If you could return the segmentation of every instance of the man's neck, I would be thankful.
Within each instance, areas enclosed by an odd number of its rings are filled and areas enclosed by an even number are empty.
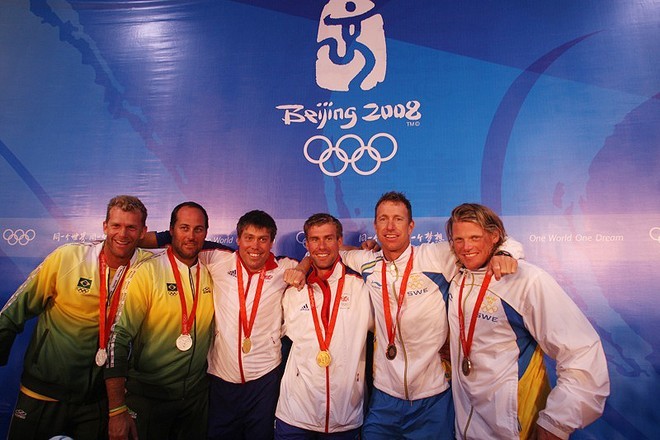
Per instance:
[[[402,250],[392,251],[390,251],[383,249],[383,255],[387,261],[394,261],[400,257],[406,250],[410,245],[410,243],[408,243]]]
[[[135,251],[131,255],[130,257],[124,259],[116,257],[106,250],[104,245],[104,253],[107,266],[112,269],[117,269],[122,266],[126,266],[130,261]]]
[[[173,254],[176,259],[182,263],[189,267],[191,267],[197,264],[198,256],[196,255],[192,258],[184,258],[180,256],[174,251],[173,250]]]
[[[331,275],[332,271],[332,268],[320,269],[316,267],[314,267],[316,271],[317,275],[320,279],[327,280],[327,278]]]
[[[312,266],[314,269],[319,279],[326,280],[331,276],[338,261],[338,259],[333,262],[333,263],[330,267],[326,268],[318,268],[316,265],[312,264]]]

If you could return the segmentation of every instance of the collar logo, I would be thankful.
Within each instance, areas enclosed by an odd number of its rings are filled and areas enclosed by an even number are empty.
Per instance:
[[[317,37],[318,47],[316,63],[316,82],[319,87],[332,91],[369,90],[385,80],[386,66],[386,43],[382,15],[375,13],[375,5],[372,0],[357,0],[353,1],[329,0],[323,9],[320,17]]]

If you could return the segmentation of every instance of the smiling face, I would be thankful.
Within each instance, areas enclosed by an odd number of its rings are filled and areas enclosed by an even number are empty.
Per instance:
[[[306,236],[306,246],[313,264],[319,273],[323,274],[331,270],[335,262],[339,256],[339,250],[342,243],[342,238],[338,233],[336,225],[332,223],[325,223],[323,224],[310,226],[307,231]]]
[[[374,227],[384,255],[386,259],[392,261],[399,257],[406,249],[410,243],[410,237],[414,228],[414,221],[411,220],[408,210],[403,202],[384,201],[377,207]]]
[[[499,234],[496,232],[488,232],[476,223],[470,222],[455,222],[452,226],[452,239],[451,243],[453,251],[463,266],[470,270],[476,270],[486,265],[489,261],[495,247],[499,240]]]
[[[139,241],[143,238],[147,230],[142,213],[136,210],[129,211],[125,211],[120,208],[115,206],[110,209],[108,213],[107,220],[103,222],[103,230],[106,236],[103,248],[107,263],[111,267],[116,269],[120,266],[125,265],[129,262],[134,253]]]
[[[191,266],[195,264],[197,257],[203,246],[207,232],[206,219],[202,211],[194,207],[184,206],[178,210],[175,223],[169,228],[172,238],[171,248],[175,257],[186,265]]]
[[[242,231],[237,240],[239,254],[243,263],[249,271],[254,272],[261,270],[264,266],[269,257],[273,243],[270,232],[266,227],[261,228],[253,225],[247,225]]]

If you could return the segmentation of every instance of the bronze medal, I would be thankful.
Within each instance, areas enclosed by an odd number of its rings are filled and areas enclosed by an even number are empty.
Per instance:
[[[471,360],[468,357],[464,357],[461,366],[462,372],[465,376],[469,376],[471,372],[472,366]]]
[[[395,345],[394,344],[390,344],[387,346],[386,353],[386,357],[388,360],[392,360],[396,358],[397,353],[397,349]]]
[[[251,340],[249,337],[245,337],[242,343],[242,352],[245,354],[249,353],[251,349],[252,345]]]
[[[317,364],[321,367],[327,367],[329,366],[331,362],[331,358],[330,353],[326,350],[322,350],[317,354],[316,359]]]

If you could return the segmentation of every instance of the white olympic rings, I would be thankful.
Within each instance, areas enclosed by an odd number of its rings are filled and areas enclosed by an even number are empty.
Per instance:
[[[651,239],[660,243],[660,227],[652,227],[649,231],[649,235]]]
[[[396,139],[391,135],[387,133],[378,133],[371,137],[366,145],[360,137],[354,134],[347,134],[341,137],[333,147],[331,140],[322,135],[315,135],[308,139],[304,146],[304,157],[311,163],[318,164],[322,172],[331,177],[337,176],[343,173],[350,164],[355,172],[361,175],[370,175],[376,172],[380,167],[382,163],[391,159],[396,154],[398,146]],[[380,152],[372,145],[373,141],[383,136],[392,142],[392,150],[389,155],[382,157]],[[315,159],[310,156],[308,150],[311,143],[316,140],[320,140],[328,146],[320,155],[318,159]],[[368,170],[364,171],[359,168],[356,163],[364,156],[365,152],[375,161],[375,166]],[[359,142],[359,148],[356,149],[349,158],[348,153],[340,147],[345,139],[353,139]],[[331,157],[334,153],[343,164],[339,170],[335,171],[330,171],[326,169],[325,164]]]
[[[22,230],[24,229],[18,229],[14,230],[10,229],[4,229],[2,238],[11,246],[18,244],[22,246],[25,246],[36,237],[36,232],[32,229]]]

